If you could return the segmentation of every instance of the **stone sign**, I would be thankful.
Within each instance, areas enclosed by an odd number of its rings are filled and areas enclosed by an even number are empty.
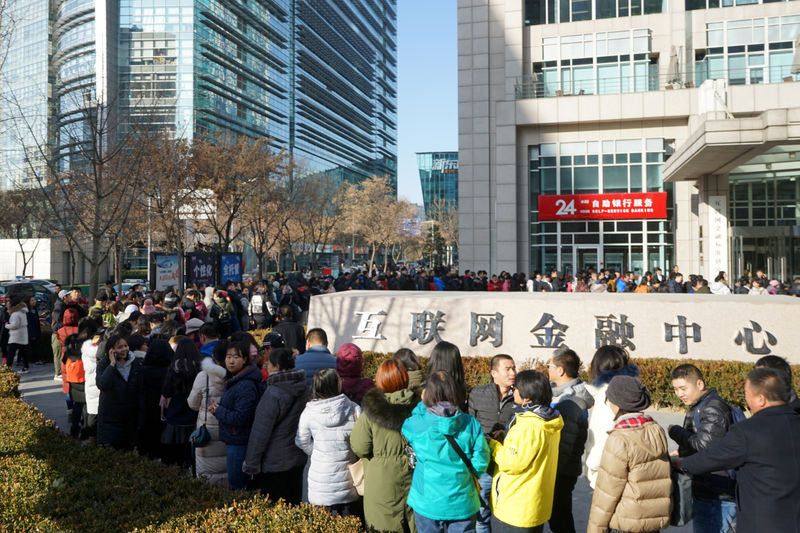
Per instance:
[[[364,350],[386,352],[408,347],[420,355],[427,356],[434,345],[442,339],[456,344],[465,356],[490,356],[506,352],[519,361],[534,359],[546,360],[555,349],[564,346],[574,349],[586,365],[597,347],[612,344],[622,346],[634,357],[663,357],[745,361],[753,362],[762,355],[772,354],[785,357],[793,364],[800,364],[800,299],[783,296],[740,296],[649,294],[425,292],[378,291],[349,291],[312,297],[308,327],[320,327],[327,331],[330,349],[334,350],[343,343],[353,342]]]

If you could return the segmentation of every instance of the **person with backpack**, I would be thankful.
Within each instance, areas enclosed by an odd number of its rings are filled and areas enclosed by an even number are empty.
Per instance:
[[[676,367],[671,374],[672,383],[676,396],[688,407],[683,426],[669,425],[668,432],[670,438],[678,444],[678,457],[687,457],[712,446],[721,441],[734,423],[743,418],[741,410],[732,408],[719,396],[714,388],[707,388],[701,371],[693,364],[683,364]],[[731,531],[736,518],[736,482],[727,471],[721,470],[694,476],[692,482],[693,529],[695,533],[725,533]]]
[[[362,377],[363,367],[363,360],[361,348],[351,343],[345,343],[338,350],[336,356],[336,368],[342,380],[342,392],[352,401],[360,405],[365,394],[369,390],[375,387],[374,381],[367,377]]]
[[[233,324],[234,310],[233,306],[227,297],[226,292],[221,290],[216,292],[213,301],[209,314],[211,320],[220,334],[220,338],[226,338],[235,331]]]
[[[85,373],[82,358],[82,346],[88,335],[86,328],[83,336],[79,333],[70,335],[66,338],[65,349],[61,360],[64,367],[64,381],[69,388],[69,394],[72,405],[70,420],[70,436],[77,439],[81,436],[83,414],[86,403],[85,386]],[[95,324],[94,321],[89,320],[86,324]]]
[[[255,291],[250,298],[249,309],[250,318],[256,330],[264,329],[272,325],[273,317],[268,305],[269,299],[265,286],[263,282],[259,282],[256,286]]]

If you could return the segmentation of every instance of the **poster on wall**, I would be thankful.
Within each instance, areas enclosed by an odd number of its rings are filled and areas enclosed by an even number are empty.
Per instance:
[[[177,254],[155,254],[155,290],[165,290],[170,286],[179,287],[179,259]]]
[[[199,284],[203,283],[209,286],[213,286],[215,282],[215,258],[213,254],[204,254],[194,253],[189,255],[189,282]]]
[[[242,281],[242,253],[221,253],[220,272],[220,278],[223,285],[229,281],[233,281],[238,283]]]
[[[667,192],[649,192],[647,193],[615,193],[564,195],[542,195],[538,196],[539,221],[580,220],[654,219],[667,219]]]

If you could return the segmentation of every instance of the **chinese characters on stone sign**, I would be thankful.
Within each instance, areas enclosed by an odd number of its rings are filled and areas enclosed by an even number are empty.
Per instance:
[[[595,348],[608,345],[619,346],[630,351],[637,350],[634,342],[635,326],[626,314],[595,315],[594,332]],[[502,346],[504,341],[503,314],[498,312],[492,313],[479,313],[471,312],[469,326],[469,346],[477,346],[482,343],[488,343],[495,348]],[[411,313],[409,339],[421,345],[442,341],[442,334],[446,332],[447,321],[443,311],[424,310]],[[532,337],[529,345],[533,348],[554,348],[567,347],[569,325],[558,320],[553,314],[544,312],[529,332]],[[779,341],[774,334],[766,330],[757,322],[750,320],[748,325],[737,330],[731,340],[738,346],[742,346],[747,353],[754,355],[767,355]],[[702,328],[700,324],[692,323],[685,316],[677,315],[676,323],[664,322],[664,344],[675,344],[678,354],[684,355],[689,352],[689,342],[699,344],[702,340]],[[353,314],[359,319],[352,339],[387,340],[381,332],[388,314],[385,310],[373,311],[358,311]]]

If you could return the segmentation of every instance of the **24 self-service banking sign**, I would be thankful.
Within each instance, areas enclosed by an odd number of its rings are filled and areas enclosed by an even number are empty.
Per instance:
[[[627,219],[667,219],[667,192],[649,192],[647,193],[618,193],[563,195],[542,195],[538,196],[539,221]]]

